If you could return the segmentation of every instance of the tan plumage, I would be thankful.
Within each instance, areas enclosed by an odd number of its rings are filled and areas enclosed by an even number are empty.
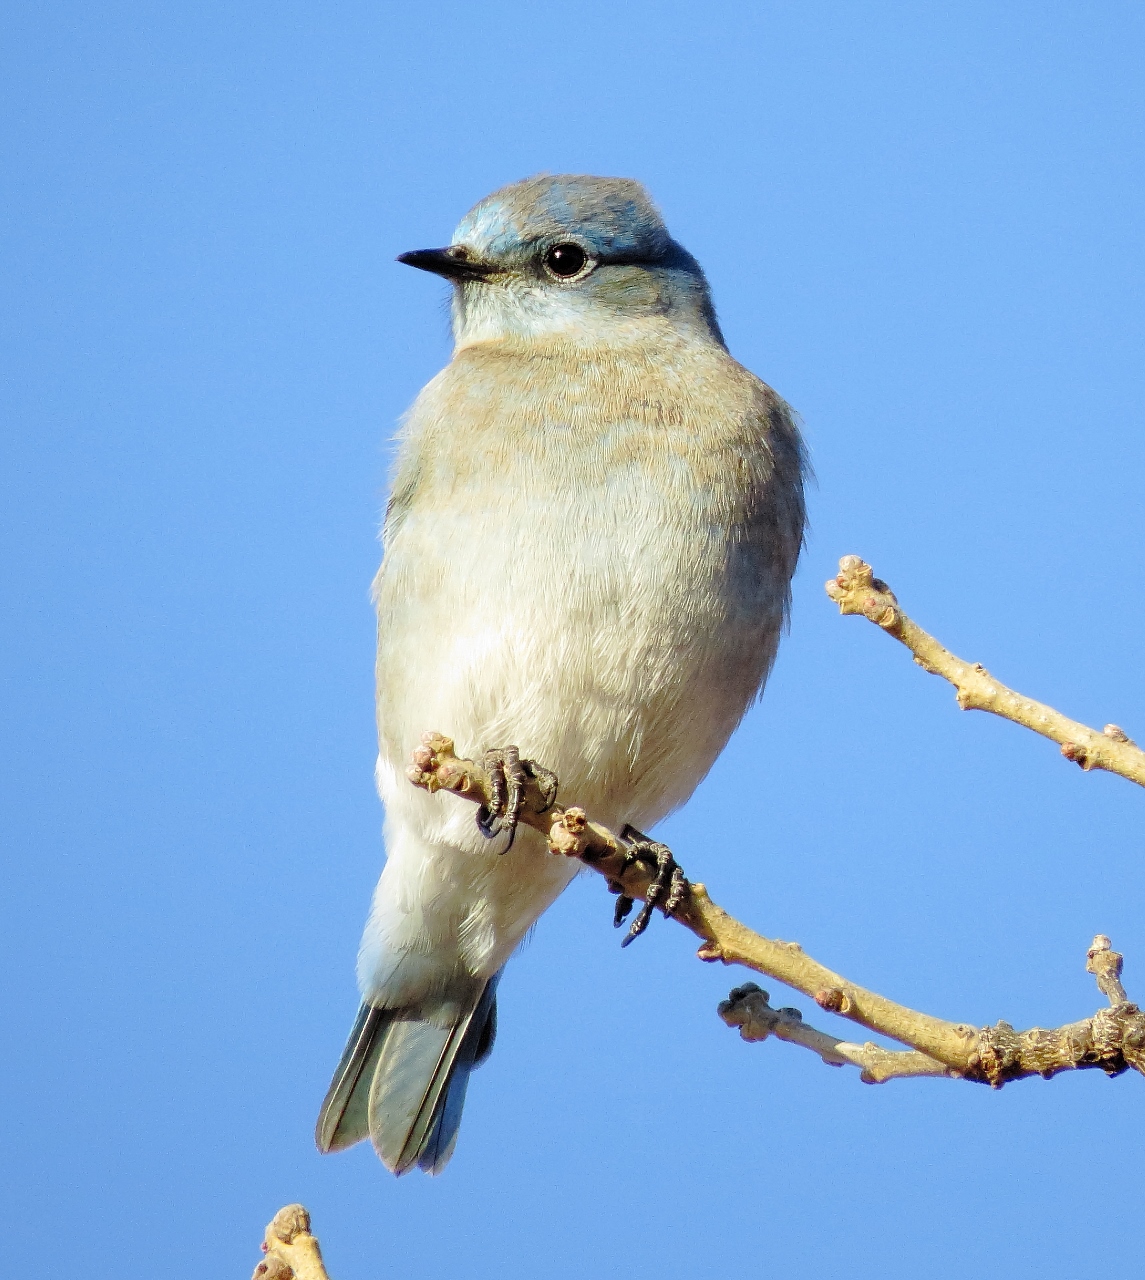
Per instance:
[[[583,804],[604,822],[649,827],[690,796],[761,686],[774,659],[803,532],[803,451],[785,402],[726,353],[700,271],[655,220],[640,263],[641,224],[656,215],[611,187],[604,217],[597,199],[586,222],[573,185],[598,179],[548,179],[507,201],[491,196],[458,229],[467,253],[499,261],[498,276],[461,285],[455,315],[458,342],[452,362],[424,389],[405,422],[377,580],[379,789],[386,808],[387,856],[358,962],[365,1002],[447,1028],[500,970],[531,924],[567,883],[576,865],[549,855],[535,833],[522,830],[512,850],[502,854],[475,829],[471,804],[409,787],[404,775],[411,750],[428,728],[445,730],[467,756],[510,743],[559,774],[563,798]],[[534,263],[557,233],[598,257],[582,288],[545,279]],[[542,204],[533,229],[521,213],[522,199]]]

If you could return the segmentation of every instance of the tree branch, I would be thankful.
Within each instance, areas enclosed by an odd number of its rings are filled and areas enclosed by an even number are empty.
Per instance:
[[[739,1027],[741,1039],[750,1042],[763,1041],[770,1036],[808,1049],[818,1054],[825,1064],[833,1066],[855,1065],[861,1068],[863,1082],[880,1083],[893,1078],[925,1076],[953,1076],[953,1071],[941,1063],[915,1050],[897,1051],[888,1050],[869,1042],[862,1045],[840,1040],[805,1024],[799,1010],[787,1007],[776,1009],[770,1007],[768,993],[753,982],[733,989],[728,998],[717,1006],[717,1013],[729,1027]]]
[[[1127,996],[1120,980],[1123,964],[1123,956],[1113,951],[1111,941],[1107,936],[1098,934],[1094,939],[1087,954],[1087,971],[1095,975],[1098,988],[1108,997],[1111,1007],[1127,1001]]]
[[[827,594],[838,603],[841,614],[861,614],[905,645],[923,669],[954,684],[959,708],[987,711],[1021,725],[1060,744],[1062,755],[1086,770],[1100,769],[1114,773],[1145,787],[1145,753],[1116,725],[1108,724],[1101,733],[1061,714],[1050,706],[1025,697],[997,681],[980,663],[970,664],[951,653],[901,611],[896,598],[886,583],[874,577],[871,567],[856,556],[844,556],[839,563],[839,575],[826,583]]]
[[[252,1280],[330,1280],[322,1259],[318,1241],[310,1232],[310,1216],[301,1204],[292,1204],[280,1209],[266,1229],[262,1248],[266,1256],[255,1268]]]
[[[1062,1070],[1095,1067],[1115,1075],[1131,1067],[1145,1074],[1145,1014],[1123,999],[1087,1020],[1054,1030],[1034,1029],[1018,1033],[1006,1022],[985,1028],[950,1022],[908,1008],[850,982],[805,954],[798,943],[769,939],[752,931],[713,903],[702,883],[691,884],[672,917],[700,938],[699,959],[742,965],[810,995],[824,1008],[908,1046],[948,1069],[947,1074],[1000,1087],[1006,1082],[1034,1074],[1049,1077]],[[648,866],[631,858],[617,835],[589,819],[584,809],[549,807],[535,780],[529,779],[519,820],[543,834],[552,853],[575,857],[604,876],[614,891],[645,899],[651,880]],[[415,752],[408,776],[412,783],[431,792],[445,789],[481,805],[494,800],[489,775],[479,763],[456,757],[452,740],[430,732]],[[1113,968],[1111,960],[1094,961],[1104,972]]]
[[[728,1027],[738,1027],[744,1041],[762,1041],[770,1035],[815,1051],[826,1064],[860,1066],[864,1083],[882,1083],[890,1079],[923,1076],[957,1077],[960,1073],[916,1050],[891,1051],[869,1042],[862,1045],[842,1041],[806,1025],[796,1008],[773,1009],[768,1002],[768,994],[752,982],[734,989],[716,1010]],[[1048,1068],[1038,1072],[1047,1077],[1070,1066],[1059,1062],[1071,1046],[1089,1043],[1109,1035],[1105,1021],[1112,1012],[1118,1024],[1124,1019],[1141,1023],[1142,1017],[1129,1002],[1120,981],[1123,959],[1105,935],[1096,935],[1087,953],[1086,970],[1095,975],[1098,987],[1109,1000],[1111,1009],[1089,1020],[1047,1032],[1039,1029],[1019,1034],[1003,1022],[978,1034],[990,1036],[995,1052],[1006,1051],[1015,1039],[1032,1064],[1044,1057]],[[835,989],[817,993],[815,998],[822,1007],[835,1013],[842,993]],[[1137,1061],[1132,1063],[1139,1070],[1145,1070]],[[1102,1065],[1079,1062],[1074,1065]]]

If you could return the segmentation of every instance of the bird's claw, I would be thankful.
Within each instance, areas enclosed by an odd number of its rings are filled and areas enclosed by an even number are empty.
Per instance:
[[[528,781],[535,780],[543,802],[537,812],[543,813],[555,803],[557,792],[557,775],[530,760],[522,760],[516,746],[486,750],[482,762],[490,780],[490,803],[479,806],[476,817],[477,827],[488,840],[507,832],[509,838],[501,852],[507,852],[513,844]]]
[[[688,882],[681,868],[666,845],[652,840],[627,824],[619,835],[625,847],[624,869],[639,861],[654,866],[655,872],[644,901],[621,944],[624,948],[647,929],[654,908],[660,906],[666,918],[672,916],[683,901],[688,889]],[[614,927],[620,927],[635,904],[617,882],[614,889],[619,895],[614,910]]]
[[[618,894],[614,911],[613,926],[618,929],[624,922],[633,909],[634,899],[624,893],[620,884],[610,885],[610,889]]]

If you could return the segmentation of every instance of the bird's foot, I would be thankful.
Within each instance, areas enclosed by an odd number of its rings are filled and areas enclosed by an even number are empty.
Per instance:
[[[478,828],[488,840],[507,832],[509,838],[501,852],[507,852],[513,843],[528,780],[535,780],[544,802],[537,812],[542,813],[551,808],[556,799],[558,782],[556,774],[529,760],[522,760],[516,746],[488,750],[483,756],[483,765],[490,778],[490,796],[488,804],[482,804],[478,809],[476,819]]]
[[[688,889],[688,883],[681,868],[666,845],[652,840],[631,826],[626,824],[619,836],[625,847],[624,869],[639,861],[655,869],[653,878],[641,907],[621,945],[625,947],[646,930],[654,908],[659,905],[665,916],[670,918],[683,901]],[[615,904],[614,927],[621,927],[635,904],[616,882],[615,890],[619,895]]]

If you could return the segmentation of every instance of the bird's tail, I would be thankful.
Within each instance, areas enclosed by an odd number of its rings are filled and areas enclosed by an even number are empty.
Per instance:
[[[446,1167],[455,1146],[470,1072],[487,1058],[496,1032],[496,976],[473,991],[461,1004],[389,1010],[362,1004],[323,1104],[316,1127],[316,1143],[322,1153],[342,1150],[369,1136],[382,1162],[398,1176],[417,1166],[434,1175]]]

